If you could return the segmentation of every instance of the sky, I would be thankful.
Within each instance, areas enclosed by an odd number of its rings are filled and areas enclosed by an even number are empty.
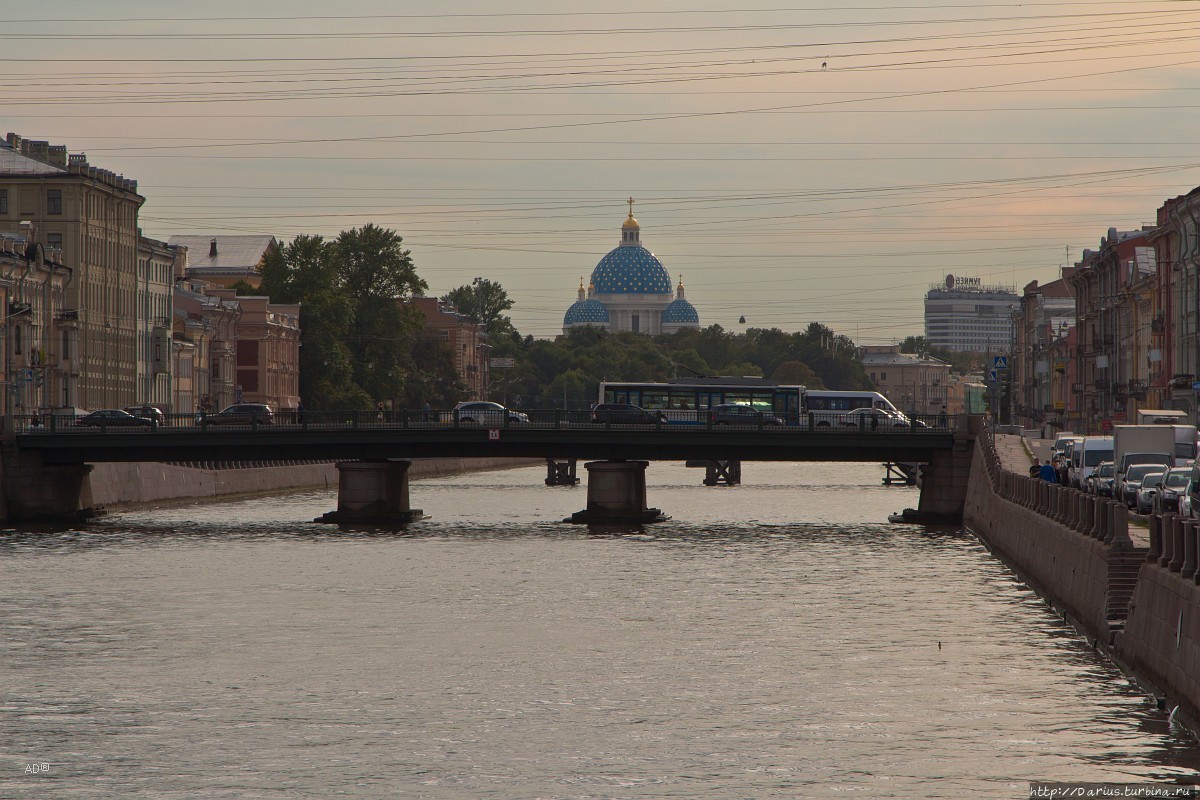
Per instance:
[[[541,338],[561,333],[563,315],[599,259],[615,246],[632,197],[644,244],[661,259],[707,326],[800,330],[817,321],[867,346],[923,334],[923,296],[949,273],[1013,288],[1054,280],[1111,229],[1132,230],[1153,223],[1159,205],[1200,185],[1200,2],[955,2],[750,0],[746,3],[541,0],[501,3],[464,0],[181,2],[51,0],[7,10],[3,27],[4,130],[57,144],[140,183],[144,235],[267,233],[286,243],[302,233],[328,236],[370,223],[398,231],[434,296],[482,277],[501,283],[515,304],[510,314],[518,331]]]

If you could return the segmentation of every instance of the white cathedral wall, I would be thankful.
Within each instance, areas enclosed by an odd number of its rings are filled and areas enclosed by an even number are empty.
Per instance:
[[[658,336],[662,331],[661,317],[663,309],[674,299],[672,294],[652,295],[618,294],[595,294],[594,298],[603,304],[608,311],[610,320],[609,325],[609,332],[632,331],[632,316],[636,313],[639,317],[639,332]]]

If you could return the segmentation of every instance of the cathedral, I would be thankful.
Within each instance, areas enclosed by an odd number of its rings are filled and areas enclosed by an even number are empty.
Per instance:
[[[673,332],[685,328],[699,328],[697,310],[686,300],[682,279],[673,292],[669,274],[661,261],[640,243],[640,226],[632,212],[633,200],[629,199],[630,210],[621,227],[621,243],[601,259],[593,271],[586,291],[581,278],[577,300],[565,313],[563,328],[564,334],[573,328],[585,326],[604,327],[610,332],[631,331],[654,335]]]

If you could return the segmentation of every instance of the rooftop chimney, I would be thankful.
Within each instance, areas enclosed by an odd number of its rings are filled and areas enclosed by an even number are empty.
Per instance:
[[[216,258],[218,253],[217,243],[217,239],[213,238],[210,242],[209,257],[212,258]]]

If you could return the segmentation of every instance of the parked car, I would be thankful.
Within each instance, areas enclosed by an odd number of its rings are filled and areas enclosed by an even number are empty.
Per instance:
[[[1124,474],[1118,478],[1114,484],[1114,498],[1123,502],[1131,509],[1136,508],[1138,492],[1145,477],[1151,474],[1161,474],[1165,467],[1161,464],[1147,463],[1149,464],[1134,464],[1129,466]]]
[[[1165,472],[1152,472],[1144,475],[1137,491],[1137,498],[1135,504],[1135,511],[1140,514],[1149,514],[1153,511],[1156,499],[1161,489]]]
[[[593,423],[640,424],[649,424],[653,425],[665,421],[665,415],[660,411],[646,409],[632,404],[602,403],[592,408],[591,419]]]
[[[105,409],[92,412],[76,420],[76,426],[99,427],[128,427],[151,428],[155,423],[150,419],[133,415],[121,409]]]
[[[1186,492],[1192,472],[1192,467],[1177,467],[1164,472],[1161,488],[1154,498],[1153,511],[1160,513],[1170,512],[1179,513],[1180,499]]]
[[[844,426],[870,429],[889,428],[911,428],[915,424],[901,412],[894,412],[877,408],[861,408],[853,410],[841,415],[839,422]]]
[[[273,424],[274,414],[269,405],[258,403],[239,403],[227,407],[216,414],[206,415],[203,419],[206,424],[238,424],[247,425],[255,423],[260,424]]]
[[[1101,497],[1113,497],[1113,487],[1115,475],[1115,464],[1109,461],[1099,463],[1085,481],[1085,490],[1089,493]]]
[[[741,425],[754,426],[761,425],[779,426],[784,424],[783,420],[772,413],[759,411],[746,404],[723,404],[711,407],[709,411],[709,418],[714,425]]]
[[[529,418],[525,413],[508,409],[498,403],[487,401],[465,401],[457,404],[452,411],[453,419],[459,425],[475,425],[487,427],[502,427],[507,423],[512,424],[529,423]]]
[[[148,419],[158,425],[165,425],[165,416],[162,411],[158,407],[151,405],[140,405],[138,406],[125,407],[124,411],[134,416]]]

